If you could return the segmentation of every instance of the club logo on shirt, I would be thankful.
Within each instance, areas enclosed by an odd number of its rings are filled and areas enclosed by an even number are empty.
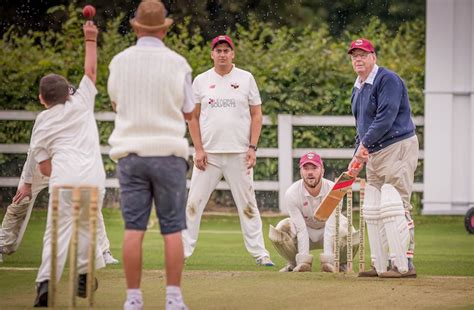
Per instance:
[[[231,99],[221,98],[217,99],[209,98],[209,99],[208,103],[210,108],[236,108],[236,104],[235,99]]]
[[[214,89],[216,86],[217,85],[213,84],[209,86],[210,89]]]
[[[239,88],[239,84],[237,83],[231,83],[231,87],[235,89]]]

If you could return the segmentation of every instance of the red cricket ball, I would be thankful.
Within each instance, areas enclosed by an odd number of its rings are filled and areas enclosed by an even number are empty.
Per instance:
[[[84,17],[88,20],[92,20],[92,19],[96,14],[96,10],[94,6],[90,5],[85,5],[82,12]]]

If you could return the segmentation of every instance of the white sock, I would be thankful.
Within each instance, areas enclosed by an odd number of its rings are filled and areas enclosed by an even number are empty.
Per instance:
[[[169,299],[174,301],[178,303],[183,303],[183,300],[181,290],[179,286],[166,286],[166,299]]]
[[[142,293],[140,289],[138,288],[136,289],[127,289],[127,299],[130,298],[136,298],[142,300]]]

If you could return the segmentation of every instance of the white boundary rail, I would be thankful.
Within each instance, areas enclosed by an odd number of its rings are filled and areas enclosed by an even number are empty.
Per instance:
[[[276,125],[278,129],[278,148],[262,148],[257,150],[257,157],[266,158],[278,158],[278,181],[255,181],[255,189],[258,191],[279,191],[279,207],[281,212],[286,214],[286,208],[284,204],[284,195],[286,190],[293,182],[293,159],[298,158],[310,150],[315,151],[325,159],[345,159],[349,160],[353,154],[353,148],[296,149],[292,149],[293,135],[293,126],[311,126],[354,127],[354,120],[352,116],[304,116],[278,115],[277,123],[273,124],[268,116],[264,116],[263,121],[263,125]],[[0,111],[0,120],[34,121],[38,112],[20,111],[13,110],[9,111]],[[28,149],[28,144],[0,144],[0,153],[7,154],[19,154],[26,153]],[[0,187],[16,187],[20,178],[8,177],[0,177]],[[97,121],[113,121],[115,118],[115,113],[111,112],[97,112],[95,115]],[[110,178],[106,180],[106,186],[112,188],[118,187],[118,180],[114,178]],[[423,117],[414,117],[415,126],[424,126],[424,121]],[[220,181],[216,189],[225,190],[230,189],[225,181]],[[423,183],[414,183],[414,192],[423,192]],[[102,154],[108,154],[109,146],[101,146],[101,150]],[[420,159],[423,159],[423,152],[421,149],[420,154]],[[190,147],[190,153],[192,154],[194,150]],[[353,190],[358,190],[357,186]]]

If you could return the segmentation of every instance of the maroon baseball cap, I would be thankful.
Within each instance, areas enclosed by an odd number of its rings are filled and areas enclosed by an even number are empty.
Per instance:
[[[375,51],[373,44],[368,40],[363,38],[358,38],[360,39],[357,39],[352,42],[348,51],[348,54],[351,54],[354,49],[360,49],[370,53],[374,53]]]
[[[226,35],[219,35],[212,40],[211,46],[211,50],[212,50],[216,47],[215,46],[221,43],[226,43],[230,46],[233,51],[234,49],[234,45],[230,37]]]
[[[317,166],[321,166],[323,165],[321,157],[316,153],[314,152],[309,152],[301,157],[299,162],[299,166],[300,168],[304,166],[305,164],[309,163],[313,164]]]

